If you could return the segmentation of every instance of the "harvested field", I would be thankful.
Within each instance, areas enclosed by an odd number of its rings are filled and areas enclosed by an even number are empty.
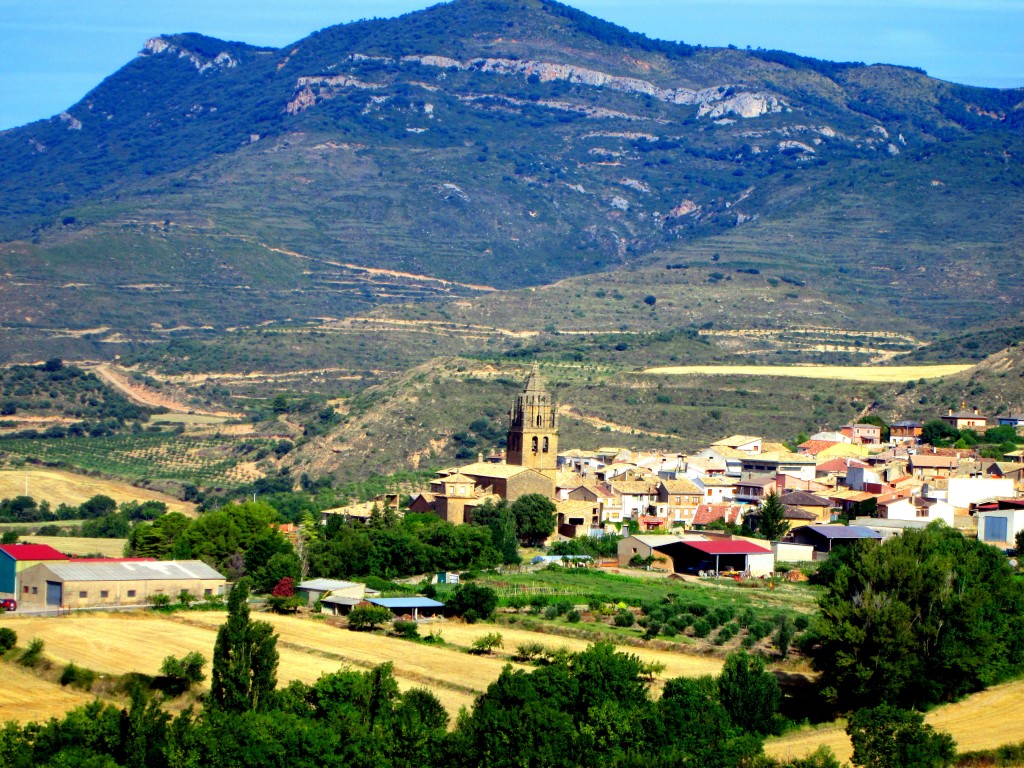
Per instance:
[[[456,694],[466,706],[499,675],[508,660],[495,657],[473,656],[450,649],[414,643],[400,639],[342,629],[309,619],[260,613],[259,618],[272,624],[279,635],[279,642],[294,650],[309,654],[329,654],[352,666],[367,668],[386,661],[393,661],[396,678],[412,686],[419,685],[428,687],[444,700],[450,694]],[[223,615],[195,613],[182,620],[210,625],[220,624]],[[423,633],[435,628],[440,629],[444,637],[449,625],[438,622],[422,629]]]
[[[760,376],[828,379],[882,383],[899,383],[913,380],[941,378],[959,373],[974,366],[968,365],[871,366],[773,366],[753,365],[739,366],[717,365],[653,367],[643,370],[644,374],[677,375],[703,375]]]
[[[565,647],[574,652],[585,650],[593,642],[585,640],[503,626],[496,629],[493,625],[473,625],[452,622],[437,625],[446,641],[468,648],[476,638],[497,630],[504,639],[504,654],[514,653],[518,645],[536,641],[549,648]],[[635,655],[645,662],[660,662],[667,666],[661,678],[720,674],[723,664],[721,659],[690,654],[622,646],[616,650]]]
[[[0,675],[4,681],[0,688],[0,724],[13,720],[23,724],[32,721],[44,721],[52,717],[59,717],[74,708],[92,701],[94,697],[81,691],[64,687],[41,679],[30,671],[14,664],[0,662]]]
[[[52,469],[25,468],[0,470],[0,498],[8,498],[26,494],[27,480],[27,494],[37,501],[47,500],[54,507],[61,503],[77,505],[98,494],[106,495],[118,502],[155,500],[166,503],[170,511],[179,511],[192,517],[196,515],[196,505],[158,492],[135,487],[127,483]]]
[[[114,558],[123,556],[126,539],[93,538],[54,536],[37,536],[32,535],[20,537],[19,541],[40,544],[46,544],[63,553],[72,556],[84,556],[95,555]]]
[[[1019,715],[1019,706],[1024,697],[1024,680],[1017,680],[973,695],[962,701],[940,707],[928,713],[924,720],[938,730],[950,733],[956,741],[959,752],[989,749],[1005,744],[1024,741],[1024,721]],[[765,746],[765,753],[776,758],[801,757],[810,754],[822,744],[831,747],[841,761],[850,761],[853,749],[845,732],[845,720],[820,727],[795,732],[778,739],[769,740]]]

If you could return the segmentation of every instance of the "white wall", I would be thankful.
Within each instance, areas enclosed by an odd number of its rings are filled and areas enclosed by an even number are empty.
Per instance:
[[[880,477],[877,472],[867,468],[850,466],[847,471],[846,483],[852,490],[859,491],[863,491],[865,483],[881,483]]]
[[[751,554],[747,556],[747,563],[751,576],[757,577],[767,575],[774,571],[775,556],[770,552],[765,554]]]
[[[806,562],[813,561],[814,557],[814,547],[809,545],[804,545],[780,542],[772,542],[771,547],[775,555],[776,561],[787,562]]]
[[[1008,478],[950,478],[948,481],[947,500],[953,507],[966,508],[971,504],[995,497],[1014,497],[1014,487],[1013,480]]]

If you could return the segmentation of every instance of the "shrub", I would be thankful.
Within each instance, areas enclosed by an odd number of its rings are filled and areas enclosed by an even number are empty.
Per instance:
[[[167,610],[170,606],[171,600],[169,596],[164,594],[156,594],[149,599],[154,610]]]
[[[654,621],[650,621],[647,626],[644,635],[645,639],[654,639],[661,632],[662,626],[660,623]]]
[[[414,640],[420,638],[417,622],[405,620],[394,620],[392,623],[392,631],[397,635],[403,638]]]
[[[556,606],[550,605],[544,609],[543,614],[544,618],[550,620],[557,618],[558,614]]]
[[[31,640],[26,650],[17,661],[24,666],[34,667],[40,662],[44,646],[44,641],[38,637]]]
[[[356,606],[348,613],[348,628],[358,631],[375,629],[378,625],[386,623],[391,620],[392,614],[388,609],[381,606],[371,605],[366,606]]]
[[[801,631],[806,630],[809,625],[810,621],[809,617],[803,614],[800,614],[795,617],[793,622],[796,630]]]
[[[16,645],[17,641],[17,635],[15,630],[5,627],[0,629],[0,653],[8,651]]]
[[[615,615],[613,621],[615,626],[627,628],[632,626],[635,622],[635,618],[632,612],[627,609],[620,609]]]
[[[79,667],[72,662],[67,664],[62,673],[59,681],[62,686],[73,686],[87,691],[91,689],[96,677],[96,673],[92,670],[83,667]]]
[[[503,639],[500,633],[494,632],[482,636],[473,641],[471,649],[471,653],[478,654],[490,654],[496,648],[503,647]]]
[[[701,618],[696,620],[693,625],[694,635],[699,638],[703,638],[708,636],[712,628],[709,622],[705,619]]]
[[[206,664],[206,658],[199,652],[191,652],[180,658],[168,655],[161,664],[160,673],[163,678],[162,683],[164,688],[169,692],[176,695],[185,692],[194,685],[202,683],[205,679],[203,668]]]
[[[567,612],[565,617],[567,622],[572,623],[577,623],[581,621],[581,615],[579,611],[575,609],[573,609]]]
[[[514,656],[515,660],[529,662],[544,656],[546,650],[544,645],[538,642],[527,642],[517,646],[515,655]]]

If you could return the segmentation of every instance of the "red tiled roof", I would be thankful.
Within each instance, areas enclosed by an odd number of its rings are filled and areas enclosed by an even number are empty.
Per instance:
[[[694,515],[693,524],[698,525],[703,525],[722,519],[730,523],[738,523],[740,520],[742,509],[739,505],[735,505],[724,503],[718,504],[702,504],[697,507]]]
[[[868,464],[853,459],[849,459],[841,457],[837,457],[824,462],[816,466],[816,471],[831,472],[842,472],[851,467],[868,468]]]
[[[707,554],[714,555],[737,554],[770,554],[771,550],[745,541],[727,540],[720,541],[684,541],[685,544]]]
[[[67,560],[71,558],[48,545],[42,544],[19,543],[19,544],[0,545],[0,550],[9,555],[13,560],[20,561],[38,560],[42,561],[49,560]]]
[[[815,455],[837,444],[837,441],[817,440],[808,440],[798,446],[799,452],[804,454]]]

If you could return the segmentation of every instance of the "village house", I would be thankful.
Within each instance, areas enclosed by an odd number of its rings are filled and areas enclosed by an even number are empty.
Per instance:
[[[919,520],[928,523],[938,520],[951,527],[954,527],[954,507],[942,499],[933,499],[922,496],[912,496],[893,499],[879,502],[877,509],[877,517],[888,520]]]
[[[890,443],[894,445],[907,442],[918,443],[923,433],[924,423],[910,420],[904,420],[890,423]]]
[[[987,426],[988,421],[986,417],[980,415],[978,409],[956,411],[950,408],[946,415],[940,415],[940,419],[958,430],[969,429],[980,430],[984,430]]]
[[[873,424],[857,423],[844,425],[839,432],[844,435],[850,438],[851,442],[858,445],[877,445],[881,443],[881,427]]]
[[[925,481],[939,477],[947,478],[955,473],[959,464],[959,460],[956,456],[919,454],[914,454],[908,457],[907,466],[907,472],[914,477]]]
[[[703,502],[703,495],[700,489],[690,480],[682,478],[674,480],[659,479],[657,500],[659,508],[664,508],[664,516],[669,525],[692,525],[697,508]]]
[[[1024,427],[1024,412],[1013,412],[1005,415],[997,417],[998,426],[1010,426],[1019,429]]]
[[[833,505],[829,499],[806,491],[795,490],[784,494],[780,498],[781,503],[787,508],[787,512],[794,512],[798,511],[805,514],[791,516],[791,529],[808,523],[803,521],[809,519],[805,516],[810,514],[809,523],[827,523],[831,522]]]
[[[764,452],[756,457],[750,457],[743,460],[741,469],[743,478],[757,475],[764,476],[772,476],[782,473],[789,474],[805,480],[814,480],[817,462],[813,456],[807,456],[787,451]]]
[[[720,503],[733,500],[739,479],[724,475],[716,476],[711,475],[693,478],[692,482],[701,491],[703,503]]]

